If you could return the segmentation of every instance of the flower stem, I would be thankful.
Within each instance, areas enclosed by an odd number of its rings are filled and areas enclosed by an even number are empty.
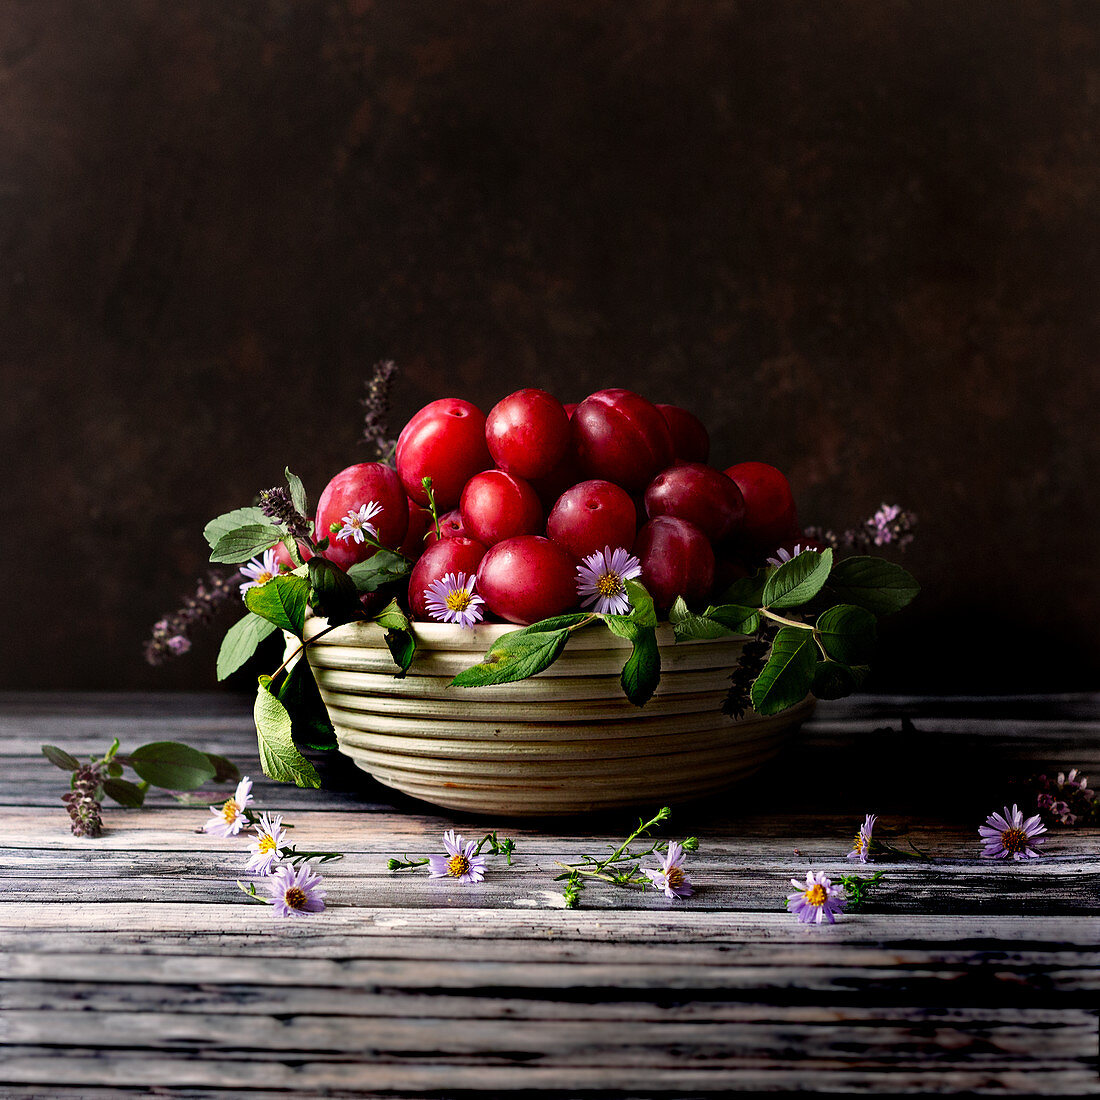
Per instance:
[[[814,631],[814,627],[810,624],[787,618],[777,614],[765,607],[760,607],[760,613],[775,621],[785,625],[801,629]]]

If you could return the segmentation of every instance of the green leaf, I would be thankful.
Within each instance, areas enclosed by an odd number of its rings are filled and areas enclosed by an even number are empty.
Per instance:
[[[360,593],[371,593],[386,584],[402,580],[408,577],[411,571],[411,563],[402,556],[389,550],[382,549],[377,551],[369,558],[350,567],[347,572]]]
[[[849,604],[841,604],[827,610],[820,615],[816,624],[819,642],[829,658],[846,665],[863,664],[870,660],[876,644],[876,620],[874,615],[864,608]]]
[[[169,741],[161,741],[143,745],[129,754],[127,761],[137,774],[149,784],[169,790],[194,790],[215,777],[216,769],[205,754],[185,744]]]
[[[107,778],[102,785],[104,793],[122,806],[132,808],[143,806],[145,795],[144,788],[126,780],[117,778]]]
[[[285,573],[263,584],[254,586],[246,591],[245,602],[250,611],[275,624],[278,628],[290,631],[301,639],[310,584],[306,578]]]
[[[338,747],[334,731],[308,661],[303,658],[295,663],[278,689],[277,696],[290,716],[292,724],[292,735],[296,742],[314,750],[329,751]]]
[[[395,678],[403,678],[411,665],[416,651],[415,637],[407,630],[399,629],[390,629],[383,638],[399,670]]]
[[[780,566],[768,577],[763,594],[763,605],[770,608],[787,608],[804,604],[820,591],[829,577],[833,562],[832,550],[828,548],[822,551],[805,551]]]
[[[223,536],[229,532],[245,526],[268,524],[269,520],[259,507],[252,506],[234,510],[219,516],[207,523],[203,533],[212,550]]]
[[[569,630],[536,631],[530,627],[501,636],[481,662],[459,673],[452,681],[452,686],[474,687],[513,682],[525,679],[549,667],[561,653],[569,637]]]
[[[627,697],[635,706],[642,707],[651,698],[659,683],[661,666],[659,648],[656,640],[655,629],[649,626],[638,626],[633,641],[633,649],[621,673],[621,685]]]
[[[225,757],[216,754],[206,753],[207,758],[215,769],[214,782],[218,783],[239,782],[241,775],[238,766]]]
[[[294,508],[303,516],[308,516],[308,499],[302,481],[286,467],[285,474]]]
[[[633,642],[637,634],[639,627],[629,615],[600,614],[599,618],[606,626],[612,634]]]
[[[861,665],[852,667],[832,660],[817,662],[814,673],[811,690],[815,697],[822,699],[837,699],[851,694],[861,686],[869,670],[869,666]]]
[[[336,564],[322,557],[316,556],[308,561],[308,572],[310,584],[309,602],[316,613],[326,618],[331,626],[350,622],[362,609],[358,588],[350,576]]]
[[[828,581],[828,594],[840,602],[859,606],[879,616],[895,612],[908,605],[920,591],[920,586],[906,570],[891,562],[868,556],[854,556],[838,561]]]
[[[285,549],[295,567],[300,567],[304,562],[297,540],[288,536],[284,536],[280,542]]]
[[[773,715],[800,702],[810,690],[816,666],[816,649],[811,630],[784,626],[775,636],[769,658],[751,688],[751,701],[754,708],[760,715]]]
[[[692,615],[683,597],[678,595],[675,598],[668,614],[669,622],[674,626],[678,623],[688,618]]]
[[[592,616],[586,613],[571,613],[538,621],[515,632],[516,634],[537,633],[543,633],[575,627]]]
[[[769,571],[763,567],[749,577],[741,578],[731,584],[721,596],[722,604],[730,603],[742,606],[759,607],[763,604],[763,593],[769,577]]]
[[[274,623],[253,613],[249,612],[246,616],[233,625],[226,633],[218,653],[216,670],[218,681],[223,680],[243,666],[255,652],[261,642],[278,628]]]
[[[260,762],[266,776],[280,782],[291,782],[300,787],[320,788],[321,782],[313,765],[303,757],[293,741],[293,723],[286,709],[270,690],[271,677],[261,675],[254,708],[254,717],[257,731]]]
[[[685,610],[674,622],[671,611],[670,617],[677,641],[693,639],[713,639],[733,634],[752,635],[759,627],[759,614],[755,608],[726,604],[715,607],[710,605],[703,613],[697,615]]]
[[[221,563],[243,563],[271,548],[282,539],[283,533],[281,528],[267,524],[251,524],[235,528],[222,534],[211,550],[210,562]]]
[[[643,585],[637,581],[628,579],[624,583],[624,588],[632,609],[630,618],[641,627],[656,627],[658,622],[653,600]]]
[[[52,745],[43,744],[40,749],[50,762],[62,769],[70,772],[78,769],[81,765],[79,760],[64,750]]]
[[[395,598],[390,601],[383,609],[374,616],[372,621],[377,623],[386,630],[395,630],[408,631],[411,625],[409,620]]]
[[[759,627],[760,616],[756,608],[733,604],[724,604],[716,606],[710,606],[705,609],[702,616],[723,624],[729,631],[745,635],[754,634]]]

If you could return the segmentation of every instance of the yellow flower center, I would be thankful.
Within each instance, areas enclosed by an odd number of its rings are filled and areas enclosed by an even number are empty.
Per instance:
[[[235,821],[240,812],[240,808],[234,798],[230,798],[223,804],[222,813],[223,819],[228,823]]]
[[[667,871],[665,876],[669,887],[674,889],[681,886],[684,882],[685,878],[684,873],[681,868],[677,866],[673,866]]]
[[[274,575],[270,572],[265,570],[259,573],[256,578],[256,585],[262,585],[272,580]]]
[[[617,595],[624,591],[622,582],[619,576],[612,572],[608,571],[599,576],[595,582],[595,586],[598,593],[602,596],[608,597]]]
[[[457,589],[448,593],[445,600],[445,604],[448,610],[455,612],[459,612],[467,610],[470,606],[471,602],[471,597],[469,591],[465,589]]]
[[[261,853],[267,853],[276,850],[277,845],[273,836],[269,835],[263,835],[260,839],[258,845],[258,851]]]
[[[448,862],[448,873],[454,877],[460,877],[468,872],[470,867],[469,861],[464,854],[459,853],[452,856]]]
[[[297,886],[292,886],[285,892],[284,899],[287,906],[293,909],[303,909],[307,902],[307,896],[304,890]]]
[[[865,846],[865,841],[862,833],[856,835],[853,841],[853,850],[857,853],[863,853]]]
[[[822,885],[818,884],[807,889],[804,893],[804,898],[809,905],[820,906],[825,904],[827,897],[825,888]]]
[[[1005,850],[1010,853],[1022,851],[1027,847],[1027,837],[1024,830],[1014,827],[1005,831],[1001,836],[1001,842]]]

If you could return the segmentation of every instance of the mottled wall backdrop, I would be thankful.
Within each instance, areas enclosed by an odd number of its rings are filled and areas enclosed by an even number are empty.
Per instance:
[[[203,522],[276,482],[288,462],[316,492],[336,469],[367,456],[357,442],[363,381],[373,360],[393,356],[403,369],[393,411],[400,422],[431,398],[455,393],[487,406],[518,385],[546,386],[568,401],[613,384],[693,408],[710,422],[719,463],[760,457],[790,471],[805,521],[851,525],[885,499],[915,508],[922,522],[907,561],[927,590],[888,633],[878,688],[1015,690],[1095,688],[1098,665],[1097,500],[1100,4],[1015,0],[828,3],[321,0],[6,0],[0,8],[0,302],[7,627],[0,681],[14,687],[212,686],[214,640],[166,670],[146,668],[140,651],[149,626],[204,570]]]

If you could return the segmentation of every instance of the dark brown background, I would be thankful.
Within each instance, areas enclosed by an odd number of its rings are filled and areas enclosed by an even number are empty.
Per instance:
[[[277,481],[287,462],[317,491],[340,466],[369,457],[357,445],[363,380],[375,358],[394,357],[405,371],[394,395],[398,425],[426,400],[455,393],[487,406],[519,385],[543,385],[568,400],[612,384],[693,408],[710,423],[719,463],[760,457],[789,471],[806,520],[848,526],[888,499],[920,512],[919,538],[906,559],[927,590],[888,632],[877,687],[1008,690],[1095,688],[1098,665],[1097,395],[1099,4],[1006,1],[829,3],[351,2],[345,3],[7,0],[0,7],[0,345],[9,626],[0,683],[18,687],[211,686],[214,638],[165,671],[145,667],[140,646],[153,619],[176,604],[205,563],[202,523]]]

